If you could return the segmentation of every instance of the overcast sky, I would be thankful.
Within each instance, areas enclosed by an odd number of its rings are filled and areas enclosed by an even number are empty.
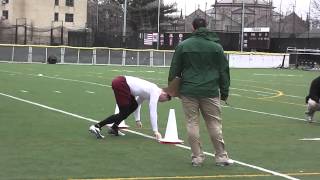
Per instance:
[[[185,14],[185,6],[186,8],[186,13],[187,15],[191,13],[196,9],[197,9],[199,5],[200,9],[205,10],[206,8],[206,2],[207,4],[207,9],[211,8],[210,6],[214,4],[215,0],[164,0],[164,4],[172,3],[176,2],[178,6],[179,12],[178,14],[180,14],[180,10],[183,9],[183,14]],[[303,18],[305,18],[309,8],[309,4],[310,0],[286,0],[282,0],[282,5],[281,10],[284,14],[288,11],[292,12],[295,1],[296,1],[296,11],[299,16],[303,15]],[[280,8],[281,0],[273,0],[273,4],[276,8],[274,9],[279,12]],[[220,0],[218,0],[219,3]]]

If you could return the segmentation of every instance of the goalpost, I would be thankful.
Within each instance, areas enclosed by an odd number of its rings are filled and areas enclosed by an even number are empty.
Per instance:
[[[293,65],[296,69],[311,70],[320,70],[320,49],[298,49],[294,47],[289,47],[287,48],[287,52],[290,56],[289,57],[289,61],[290,65]]]

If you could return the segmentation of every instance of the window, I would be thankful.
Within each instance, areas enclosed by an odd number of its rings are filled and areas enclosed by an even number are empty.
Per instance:
[[[55,0],[55,6],[59,6],[59,0]]]
[[[66,0],[66,6],[68,6],[73,7],[74,5],[74,0]]]
[[[2,13],[2,19],[8,19],[8,10],[3,10]]]
[[[65,16],[65,22],[73,22],[74,20],[74,16],[75,15],[66,13]]]
[[[54,13],[54,21],[59,21],[59,13]]]

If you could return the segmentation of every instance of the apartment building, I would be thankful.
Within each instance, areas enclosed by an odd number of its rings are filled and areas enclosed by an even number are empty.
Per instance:
[[[15,33],[11,32],[11,34],[15,34],[15,41],[16,41],[22,39],[28,43],[35,41],[35,39],[44,39],[42,43],[48,44],[45,38],[47,36],[51,36],[49,41],[52,41],[52,36],[56,37],[60,36],[61,41],[67,38],[69,31],[75,31],[86,28],[87,16],[87,0],[0,0],[0,36],[1,36],[9,32],[4,33],[1,27],[11,27],[16,29]]]

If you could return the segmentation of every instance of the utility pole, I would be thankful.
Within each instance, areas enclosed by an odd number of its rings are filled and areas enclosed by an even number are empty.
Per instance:
[[[61,37],[60,41],[61,45],[64,45],[64,25],[62,20],[61,25],[61,35],[60,39]]]
[[[161,2],[162,1],[158,0],[158,20],[157,35],[157,49],[159,49],[159,40],[160,38],[159,39],[160,35],[159,32],[160,34],[160,8]]]
[[[296,15],[295,11],[296,5],[296,0],[295,1],[295,2],[293,6],[293,32],[295,37],[296,31],[296,26],[295,28],[296,25],[296,21],[295,23],[296,19]]]
[[[100,31],[99,30],[99,5],[98,0],[96,0],[96,23],[97,27],[96,28],[96,32]]]
[[[186,0],[185,1],[185,7],[184,11],[185,9],[184,22],[184,32],[186,32],[186,16],[187,18],[186,10],[187,6],[186,5]]]
[[[206,20],[207,16],[207,2],[205,2],[205,20],[207,23],[207,18]]]
[[[311,12],[310,14],[311,8],[311,4],[312,0],[309,0],[309,4],[308,17],[308,41],[307,45],[308,43],[308,48],[310,48],[310,37],[311,23]]]
[[[217,3],[217,0],[215,0],[214,9],[214,14],[215,12],[214,19],[215,17],[214,26],[215,31],[217,29],[216,26],[217,18],[216,20],[217,16],[217,5],[216,7]],[[232,10],[231,12],[231,29],[232,27]]]
[[[245,5],[243,0],[242,5],[242,12],[241,25],[242,23],[241,30],[241,53],[243,51],[243,47],[244,33],[244,16],[245,12],[244,14],[245,9]]]
[[[124,14],[123,27],[122,42],[125,47],[126,41],[126,23],[127,9],[127,0],[125,0],[124,3]]]
[[[279,25],[278,30],[278,38],[280,38],[281,34],[280,30],[281,32],[281,20],[282,16],[281,18],[282,14],[282,0],[280,2],[280,11],[279,15],[280,13],[279,20],[278,27]]]

